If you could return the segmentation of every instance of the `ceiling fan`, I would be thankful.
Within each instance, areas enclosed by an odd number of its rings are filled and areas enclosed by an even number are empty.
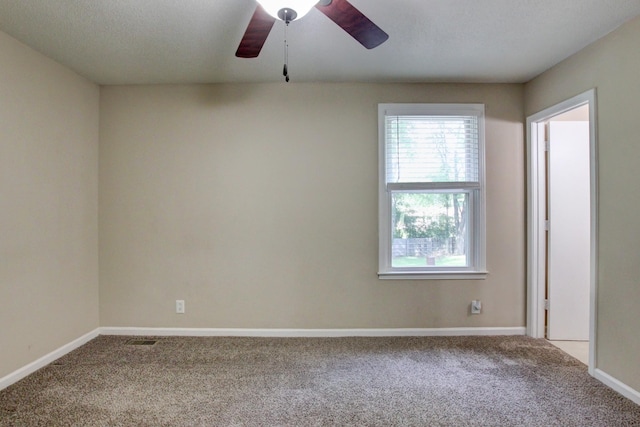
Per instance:
[[[258,0],[258,4],[236,52],[236,56],[242,58],[254,58],[258,56],[277,18],[288,23],[297,18],[301,18],[314,7],[323,13],[367,49],[375,48],[387,40],[389,36],[361,12],[346,0]]]

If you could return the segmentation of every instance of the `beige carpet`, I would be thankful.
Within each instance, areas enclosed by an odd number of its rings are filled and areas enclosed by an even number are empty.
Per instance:
[[[402,426],[640,426],[640,407],[588,376],[585,366],[545,341],[521,337],[337,338],[158,338],[156,345],[130,345],[131,337],[101,336],[23,380],[0,392],[0,426]]]

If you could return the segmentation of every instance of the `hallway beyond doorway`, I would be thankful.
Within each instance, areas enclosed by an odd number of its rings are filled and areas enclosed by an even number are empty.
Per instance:
[[[555,341],[548,340],[548,342],[564,351],[566,353],[588,366],[589,356],[589,341],[561,341],[553,340]]]

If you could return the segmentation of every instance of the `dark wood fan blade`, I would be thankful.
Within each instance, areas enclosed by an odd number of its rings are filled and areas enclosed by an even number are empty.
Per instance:
[[[332,20],[366,48],[371,49],[377,47],[389,38],[388,34],[386,33],[346,0],[332,0],[330,4],[324,6],[322,1],[318,3],[315,7]]]
[[[236,56],[242,58],[254,58],[258,56],[275,22],[275,18],[270,15],[259,5],[258,5],[248,25],[244,35],[236,52]]]

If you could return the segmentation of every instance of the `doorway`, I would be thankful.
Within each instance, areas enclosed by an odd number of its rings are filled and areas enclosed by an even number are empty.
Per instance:
[[[529,336],[561,341],[558,346],[570,349],[581,348],[579,342],[588,342],[588,371],[593,375],[595,367],[596,282],[597,230],[597,170],[595,90],[591,90],[527,118],[528,158],[528,309],[527,328]]]

